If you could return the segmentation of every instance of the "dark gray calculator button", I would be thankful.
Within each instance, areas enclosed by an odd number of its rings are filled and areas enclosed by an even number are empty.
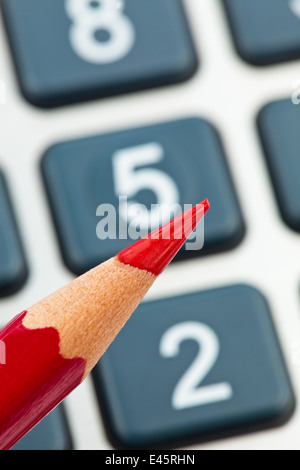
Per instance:
[[[279,346],[267,303],[259,292],[248,286],[237,285],[141,304],[96,367],[93,374],[95,384],[110,439],[116,448],[149,448],[184,445],[199,441],[265,428],[283,423],[291,414],[294,408],[294,397]]]
[[[5,23],[21,88],[26,98],[37,106],[50,107],[148,88],[184,81],[192,75],[197,67],[197,60],[189,29],[180,0],[56,0],[3,0],[2,5]]]
[[[0,296],[10,295],[22,287],[27,277],[27,269],[21,244],[14,216],[7,189],[6,183],[2,174],[0,172]]]
[[[113,256],[135,241],[132,237],[129,229],[132,224],[124,222],[126,227],[126,235],[122,238],[122,220],[126,219],[119,197],[126,197],[128,206],[132,203],[143,204],[147,210],[147,214],[152,215],[152,205],[159,204],[176,203],[184,210],[184,204],[194,205],[208,197],[211,205],[204,222],[204,248],[200,250],[199,238],[194,240],[194,249],[182,249],[176,259],[191,257],[232,248],[239,243],[244,233],[244,224],[220,139],[214,128],[207,122],[201,119],[186,119],[141,128],[66,142],[55,145],[48,150],[44,156],[42,163],[43,174],[65,264],[75,273],[79,274]],[[103,232],[99,235],[98,228],[105,218],[97,216],[98,206],[104,208],[103,204],[111,204],[116,211],[115,224],[107,235]]]
[[[268,104],[260,111],[258,119],[258,126],[268,166],[282,217],[288,226],[294,230],[300,232],[300,135],[299,131],[300,127],[300,105],[293,104],[292,100],[283,100]]]
[[[236,47],[241,56],[247,61],[256,65],[264,65],[286,61],[300,58],[300,13],[299,0],[223,0],[227,11]]]

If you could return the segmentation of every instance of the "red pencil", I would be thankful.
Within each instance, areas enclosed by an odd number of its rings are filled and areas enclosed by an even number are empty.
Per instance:
[[[116,256],[98,266],[17,316],[5,327],[0,331],[0,340],[5,344],[6,354],[6,364],[0,364],[0,450],[9,449],[19,440],[76,387],[84,380],[146,294],[157,276],[163,271],[194,229],[209,207],[209,202],[205,200],[159,229],[121,252]],[[189,231],[182,228],[189,224]],[[162,233],[168,233],[169,237],[165,238]]]

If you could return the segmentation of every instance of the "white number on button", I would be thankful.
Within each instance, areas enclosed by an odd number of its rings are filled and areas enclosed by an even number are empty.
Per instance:
[[[113,170],[116,196],[125,196],[132,199],[139,191],[146,189],[151,190],[154,194],[157,201],[157,205],[151,212],[147,211],[142,211],[138,213],[139,219],[139,224],[142,229],[147,229],[170,219],[170,211],[168,214],[168,208],[180,202],[179,192],[177,186],[171,177],[166,173],[156,168],[138,168],[158,163],[163,159],[164,153],[163,148],[157,143],[154,142],[117,151],[113,156]],[[128,202],[127,207],[120,205],[119,209],[120,215],[124,220],[129,221],[135,217],[139,205],[135,200]],[[159,220],[163,214],[165,220]],[[161,207],[166,209],[162,214]]]
[[[70,30],[70,40],[72,47],[79,57],[86,61],[97,64],[102,64],[114,62],[119,60],[129,53],[134,43],[135,35],[134,28],[131,21],[123,14],[124,4],[124,0],[65,0],[65,6],[68,16],[72,19],[73,23]],[[97,40],[96,35],[97,31],[103,31],[108,37],[104,40]]]
[[[166,331],[161,339],[160,346],[160,352],[163,357],[171,357],[176,356],[179,352],[179,345],[185,340],[193,340],[197,342],[199,346],[199,353],[189,368],[181,378],[175,387],[172,398],[172,406],[176,410],[218,402],[230,399],[233,394],[230,384],[223,382],[216,384],[198,387],[213,366],[217,358],[219,351],[219,342],[217,337],[213,330],[206,325],[196,322],[183,322],[171,327]]]

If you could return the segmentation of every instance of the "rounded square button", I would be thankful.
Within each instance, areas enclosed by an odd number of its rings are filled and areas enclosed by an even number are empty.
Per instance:
[[[233,35],[236,48],[243,59],[252,64],[257,65],[267,65],[300,58],[300,0],[224,0],[224,4],[228,15]]]
[[[212,209],[205,215],[204,248],[201,249],[200,237],[195,236],[194,246],[182,249],[176,259],[193,257],[199,254],[219,251],[231,248],[238,244],[244,233],[244,226],[238,202],[228,169],[223,149],[218,134],[212,126],[204,120],[195,118],[176,121],[125,131],[62,143],[53,146],[46,153],[42,161],[43,174],[65,264],[75,273],[79,274],[113,256],[144,234],[149,225],[154,228],[162,223],[153,226],[152,222],[159,213],[153,206],[175,205],[183,211],[186,205],[194,205],[206,198],[210,201]],[[131,207],[137,203],[144,206],[145,210],[140,222],[141,228],[135,230],[134,221],[129,216]]]
[[[197,58],[182,5],[180,0],[79,0],[3,0],[2,5],[6,27],[22,92],[31,103],[43,107],[50,107],[148,88],[184,81],[192,75],[197,67]]]
[[[299,157],[300,151],[300,137],[299,133],[300,119],[300,107],[293,103],[292,100],[281,100],[276,102],[270,103],[263,107],[258,116],[258,128],[275,192],[279,208],[283,219],[287,225],[295,231],[300,232],[300,161]],[[294,99],[297,100],[300,90],[295,90],[295,95]]]
[[[141,304],[95,368],[93,375],[96,388],[109,436],[114,446],[118,448],[151,448],[187,445],[191,443],[277,425],[288,419],[294,408],[294,398],[268,307],[264,297],[256,290],[243,284]]]
[[[0,296],[4,296],[12,294],[22,287],[27,277],[28,272],[22,247],[14,215],[8,193],[6,182],[2,174],[0,172]]]

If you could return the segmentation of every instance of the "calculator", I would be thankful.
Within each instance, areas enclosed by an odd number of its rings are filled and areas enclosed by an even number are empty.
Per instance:
[[[102,204],[115,208],[118,229],[126,212],[119,199],[126,197],[128,205],[143,204],[149,217],[153,206],[161,204],[194,205],[208,197],[211,206],[204,219],[204,246],[191,248],[183,247],[152,288],[86,380],[17,444],[13,450],[136,450],[140,449],[229,450],[299,449],[300,338],[300,0],[68,0],[1,0],[0,62],[0,328],[21,311],[133,243],[128,237],[99,236]],[[0,368],[5,364],[0,350]]]

